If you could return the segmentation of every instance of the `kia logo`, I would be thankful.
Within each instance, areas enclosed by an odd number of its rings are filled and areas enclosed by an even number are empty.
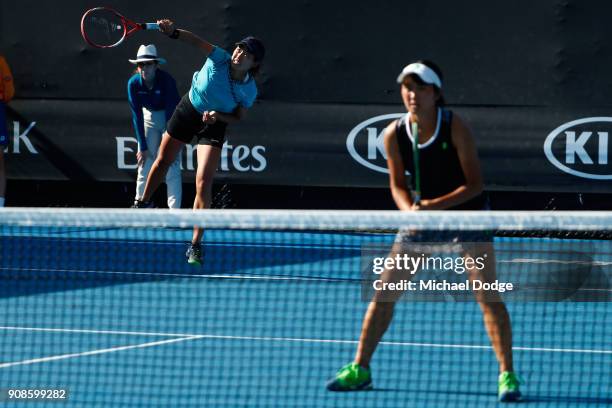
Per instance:
[[[406,115],[401,113],[388,114],[377,116],[360,123],[350,131],[346,141],[346,146],[348,151],[352,158],[362,165],[368,168],[381,173],[388,173],[386,161],[386,154],[384,146],[384,131],[387,125],[393,120]]]
[[[544,151],[547,158],[555,167],[569,174],[584,178],[602,180],[612,180],[612,173],[608,161],[608,146],[609,132],[612,128],[612,117],[594,117],[575,120],[562,125],[551,132],[547,137],[544,144]]]

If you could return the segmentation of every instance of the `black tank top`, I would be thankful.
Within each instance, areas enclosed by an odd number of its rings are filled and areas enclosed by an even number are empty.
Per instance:
[[[455,146],[453,145],[451,136],[452,110],[438,109],[438,123],[434,135],[425,143],[419,143],[420,182],[422,199],[430,199],[442,196],[453,191],[462,185],[465,185],[466,181]],[[408,114],[397,121],[396,135],[404,167],[410,174],[414,174],[413,140],[407,128]],[[481,194],[472,199],[449,209],[454,210],[480,210],[485,208],[486,200]],[[415,182],[412,176],[410,180],[411,189],[415,189]]]

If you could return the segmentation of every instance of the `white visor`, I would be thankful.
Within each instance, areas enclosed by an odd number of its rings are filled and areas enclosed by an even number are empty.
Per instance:
[[[404,80],[407,75],[414,74],[416,75],[424,82],[431,85],[435,85],[441,89],[442,87],[442,83],[438,75],[432,69],[425,65],[421,63],[413,63],[406,66],[402,71],[397,78],[397,83],[401,84]]]

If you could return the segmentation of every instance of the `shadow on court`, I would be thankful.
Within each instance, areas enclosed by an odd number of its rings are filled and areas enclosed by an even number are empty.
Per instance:
[[[433,388],[427,389],[423,387],[416,388],[412,387],[402,388],[394,388],[376,387],[373,389],[365,392],[369,394],[404,393],[408,393],[408,395],[425,394],[437,395],[441,400],[446,400],[453,396],[476,397],[482,397],[486,398],[490,401],[496,401],[497,396],[495,392],[473,391],[444,390],[437,388]],[[599,406],[607,406],[612,404],[612,398],[608,398],[588,397],[572,395],[564,396],[549,396],[545,395],[529,394],[528,387],[524,386],[525,394],[519,403],[524,404],[528,403],[532,406],[538,403],[546,403],[546,406],[554,405],[575,404],[582,406],[588,406],[592,405]]]
[[[100,239],[94,240],[53,237],[1,236],[0,241],[0,297],[22,296],[31,294],[123,284],[149,282],[194,276],[202,278],[208,277],[250,275],[265,276],[318,277],[323,272],[330,272],[316,265],[341,260],[348,257],[358,257],[361,248],[352,246],[329,247],[295,243],[288,244],[278,243],[257,244],[257,237],[241,242],[205,242],[204,247],[204,264],[201,268],[187,264],[185,256],[187,243],[172,241],[138,241],[118,239]]]

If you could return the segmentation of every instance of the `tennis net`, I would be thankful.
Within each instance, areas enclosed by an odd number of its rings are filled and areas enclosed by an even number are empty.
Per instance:
[[[0,302],[3,313],[0,317],[0,386],[3,400],[56,398],[78,406],[352,407],[357,406],[486,406],[496,402],[498,366],[473,289],[477,279],[486,304],[505,301],[512,324],[514,367],[523,379],[523,398],[536,406],[605,406],[611,404],[612,330],[612,244],[612,212],[435,212],[407,213],[392,211],[263,211],[229,210],[199,211],[48,209],[4,209],[0,210]],[[374,387],[373,391],[340,393],[325,390],[326,380],[354,357],[365,312],[373,295],[383,303],[396,298],[401,294],[392,322],[371,362]],[[188,266],[184,257],[194,224],[205,228],[202,267]],[[376,286],[391,282],[407,286],[380,291]],[[385,275],[390,268],[405,272],[388,281]],[[476,278],[479,259],[487,266]]]

